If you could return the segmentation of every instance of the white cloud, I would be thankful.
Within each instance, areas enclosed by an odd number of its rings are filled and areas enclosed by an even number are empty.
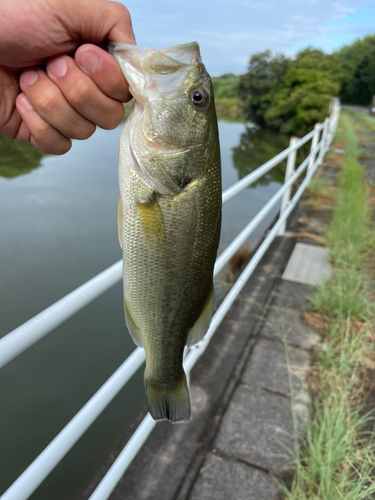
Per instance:
[[[337,26],[329,26],[326,31],[336,32],[351,31],[357,33],[358,35],[362,35],[364,33],[370,33],[368,32],[374,31],[374,26],[366,24],[349,24],[351,25]]]
[[[336,3],[332,4],[332,8],[333,7],[335,12],[333,18],[337,20],[337,19],[341,19],[346,17],[347,14],[354,13],[355,9],[348,7],[345,5],[341,3]]]
[[[350,21],[350,17],[354,15],[367,4],[375,4],[369,0],[312,0],[308,1],[294,0],[212,0],[183,2],[176,0],[130,0],[125,2],[132,16],[138,44],[157,48],[196,40],[200,43],[204,60],[207,67],[214,74],[230,71],[237,73],[244,71],[250,55],[268,48],[272,51],[290,53],[310,44],[318,45],[324,50],[329,51],[333,46],[333,37],[361,35],[371,30],[367,19]]]

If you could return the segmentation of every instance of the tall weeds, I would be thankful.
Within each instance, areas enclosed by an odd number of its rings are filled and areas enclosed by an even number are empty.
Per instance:
[[[322,315],[326,325],[323,347],[316,352],[316,363],[314,369],[314,392],[306,425],[306,437],[296,451],[295,474],[291,489],[284,487],[285,498],[289,500],[358,500],[375,498],[374,474],[375,470],[375,433],[363,432],[364,425],[373,417],[368,414],[363,415],[365,389],[365,375],[369,368],[374,368],[375,311],[373,302],[374,280],[373,271],[368,264],[375,255],[375,231],[371,221],[367,190],[362,178],[363,174],[361,165],[357,162],[358,148],[353,121],[348,114],[343,113],[340,121],[346,148],[346,157],[340,182],[332,222],[327,232],[333,271],[332,279],[322,285],[312,299],[312,307]]]

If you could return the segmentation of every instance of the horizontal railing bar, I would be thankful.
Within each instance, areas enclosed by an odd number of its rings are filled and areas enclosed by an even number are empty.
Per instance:
[[[312,138],[318,129],[318,133],[323,127],[323,123],[321,125],[296,142],[293,146],[290,146],[246,176],[229,188],[223,193],[223,204],[228,201],[244,189],[249,186],[285,159],[286,159],[291,152],[298,149]]]
[[[0,369],[20,354],[40,340],[46,335],[59,326],[114,285],[121,280],[122,265],[122,261],[120,260],[64,297],[47,308],[0,339]],[[291,148],[287,148],[273,159],[263,165],[227,190],[223,192],[223,204],[237,194],[230,191],[238,184],[245,182],[238,192],[248,186],[285,158],[289,153],[291,149],[297,149],[311,138],[314,131],[312,131],[299,141]]]
[[[250,222],[232,242],[219,256],[216,261],[214,269],[214,276],[220,273],[220,272],[231,258],[248,238],[264,218],[276,204],[280,199],[285,191],[296,181],[306,168],[311,157],[316,154],[321,146],[321,143],[317,143],[319,144],[315,147],[301,164],[295,172],[288,180],[274,195],[268,202],[254,217]]]
[[[43,481],[84,433],[120,391],[128,381],[142,365],[145,359],[144,350],[138,347],[133,352],[101,387],[52,441],[18,478],[0,498],[2,500],[26,500]]]
[[[244,286],[254,271],[256,267],[276,236],[281,225],[288,217],[298,201],[314,173],[318,165],[317,159],[313,166],[306,176],[304,180],[292,199],[289,203],[283,215],[278,220],[268,234],[261,245],[235,283],[212,318],[211,325],[204,339],[196,346],[191,349],[184,361],[184,369],[187,374],[191,371],[196,362],[206,349],[211,339],[215,332]],[[88,500],[107,500],[110,495],[155,426],[155,422],[150,421],[150,414],[148,414],[139,426],[129,441]]]
[[[0,500],[26,500],[88,428],[109,403],[139,368],[144,360],[144,350],[137,348],[56,437],[1,497]],[[193,348],[185,359],[184,366],[188,374],[197,360],[202,355],[215,331],[273,240],[282,222],[288,217],[307,185],[319,164],[318,158],[287,207],[284,213],[275,224],[234,285],[213,317],[210,327],[203,341]],[[147,415],[89,500],[107,499],[109,495],[147,438],[155,424],[151,417]],[[322,148],[323,154],[328,148],[333,135],[328,137],[324,147]],[[107,271],[121,265],[121,261],[112,266]],[[107,272],[103,271],[97,278]],[[88,284],[88,282],[76,291]],[[104,486],[100,489],[102,482]],[[98,496],[94,497],[97,491]]]
[[[89,498],[88,500],[94,500],[107,499],[117,484],[121,479],[124,473],[131,463],[157,423],[148,412],[143,420],[124,448],[102,480]]]
[[[13,359],[37,342],[80,310],[121,280],[122,274],[122,260],[120,260],[64,297],[53,304],[17,328],[0,339],[0,369]]]
[[[122,268],[122,260],[120,260],[64,297],[53,304],[0,339],[0,369],[56,328],[121,280]],[[314,130],[294,144],[294,146],[288,148],[222,193],[223,204],[242,190],[250,185],[285,158],[291,151],[300,147],[313,136]],[[317,130],[321,130],[322,124]],[[234,193],[233,188],[238,189]]]

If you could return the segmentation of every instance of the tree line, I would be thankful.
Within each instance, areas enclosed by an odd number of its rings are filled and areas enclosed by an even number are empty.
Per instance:
[[[229,108],[229,102],[235,102],[241,107],[245,118],[261,126],[287,133],[303,133],[312,128],[315,123],[320,122],[328,115],[330,102],[334,96],[339,96],[342,103],[368,106],[375,91],[375,35],[370,35],[331,54],[327,54],[315,48],[307,48],[298,53],[294,59],[289,58],[282,54],[272,54],[269,50],[255,54],[250,59],[248,70],[245,74],[238,76],[229,73],[213,79],[216,97],[219,103],[225,103]]]

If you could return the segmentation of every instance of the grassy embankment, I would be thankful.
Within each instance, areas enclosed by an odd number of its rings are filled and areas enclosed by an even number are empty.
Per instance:
[[[375,438],[373,417],[366,413],[365,396],[369,389],[369,380],[374,380],[375,301],[374,290],[375,266],[375,232],[374,223],[371,219],[371,203],[374,207],[375,193],[363,184],[363,169],[358,162],[359,150],[352,115],[342,112],[339,134],[345,143],[346,155],[335,200],[334,217],[325,235],[329,246],[333,269],[332,279],[322,286],[312,299],[313,314],[324,338],[323,348],[316,352],[316,362],[310,374],[313,395],[306,427],[306,436],[302,443],[296,445],[297,451],[294,480],[290,489],[284,488],[284,498],[288,500],[357,500],[375,498]],[[359,127],[364,131],[370,131],[374,124],[362,119]]]

